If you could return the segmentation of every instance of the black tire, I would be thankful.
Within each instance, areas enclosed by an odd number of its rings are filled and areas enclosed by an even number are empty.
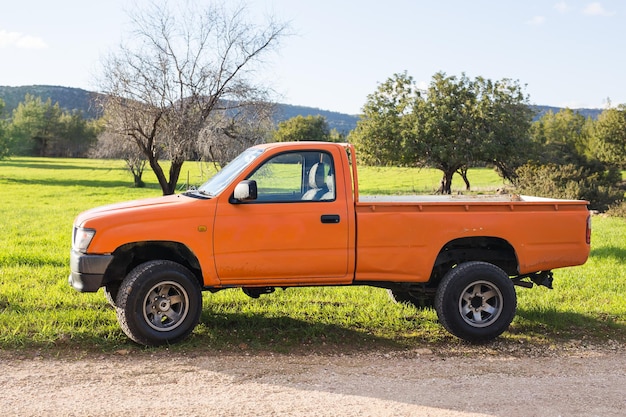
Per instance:
[[[137,343],[144,345],[155,346],[177,342],[187,337],[193,330],[198,323],[202,307],[202,295],[200,286],[195,276],[186,268],[174,262],[162,260],[145,262],[133,269],[123,281],[118,292],[116,303],[116,309],[118,320],[123,331],[131,339]]]
[[[104,291],[105,297],[107,301],[112,307],[116,307],[117,305],[117,294],[118,294],[121,282],[117,280],[117,282],[107,284],[104,288]]]
[[[423,293],[417,293],[413,292],[396,290],[388,289],[388,294],[392,300],[398,303],[404,303],[413,305],[415,308],[422,309],[434,307],[434,295]]]
[[[443,278],[438,288],[435,300],[435,307],[440,323],[452,334],[464,340],[475,343],[484,342],[494,339],[507,330],[515,315],[517,305],[516,292],[512,281],[504,271],[495,265],[484,262],[468,262],[459,265],[448,272]]]

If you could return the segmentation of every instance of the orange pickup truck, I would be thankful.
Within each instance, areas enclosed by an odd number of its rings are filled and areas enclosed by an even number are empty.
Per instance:
[[[355,152],[350,144],[301,142],[263,144],[246,150],[201,187],[179,194],[100,207],[79,214],[74,223],[69,282],[77,291],[94,292],[103,286],[109,302],[115,306],[119,322],[126,335],[139,344],[154,345],[176,342],[190,335],[200,318],[203,291],[239,288],[254,299],[279,287],[369,285],[386,289],[396,301],[409,302],[418,307],[434,306],[441,324],[456,337],[475,342],[494,339],[507,329],[516,313],[516,286],[531,287],[535,284],[551,287],[552,269],[583,264],[590,252],[590,218],[586,202],[521,196],[359,196]]]

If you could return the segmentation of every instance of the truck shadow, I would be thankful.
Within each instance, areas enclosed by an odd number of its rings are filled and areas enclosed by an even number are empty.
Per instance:
[[[315,352],[357,352],[406,351],[425,349],[443,353],[451,349],[472,350],[487,347],[496,352],[509,353],[510,347],[518,345],[521,336],[529,346],[535,345],[539,348],[547,343],[558,345],[569,341],[586,340],[591,344],[602,345],[609,339],[622,344],[626,343],[626,326],[620,317],[598,314],[594,316],[548,309],[539,310],[520,307],[517,312],[517,316],[510,328],[503,336],[493,341],[482,344],[474,344],[462,341],[449,334],[443,327],[433,329],[432,323],[428,323],[429,330],[419,336],[413,331],[397,332],[391,337],[382,337],[369,333],[367,329],[359,330],[335,324],[324,323],[318,318],[313,317],[309,320],[299,320],[284,316],[266,316],[261,313],[214,313],[205,309],[202,314],[200,324],[193,333],[191,345],[256,352],[269,352],[293,354]]]
[[[576,340],[585,339],[591,342],[605,343],[608,338],[622,343],[626,342],[626,325],[621,317],[601,312],[597,312],[592,315],[570,312],[558,311],[554,308],[545,308],[537,309],[520,307],[517,311],[516,318],[510,330],[513,334],[533,336],[540,335],[542,339],[553,342],[559,342],[565,340]]]
[[[614,259],[618,261],[623,261],[626,257],[626,248],[622,247],[610,246],[606,246],[598,248],[592,248],[590,255],[590,257],[605,259]]]
[[[202,314],[199,324],[194,331],[192,338],[204,345],[206,341],[211,345],[227,349],[262,351],[266,351],[278,353],[297,353],[303,350],[322,351],[338,349],[342,350],[369,351],[384,349],[389,350],[402,349],[406,346],[391,339],[380,337],[370,334],[366,331],[360,331],[348,328],[335,324],[324,323],[314,318],[310,321],[300,320],[285,316],[275,316],[269,317],[262,314],[247,313],[214,313],[205,309]]]

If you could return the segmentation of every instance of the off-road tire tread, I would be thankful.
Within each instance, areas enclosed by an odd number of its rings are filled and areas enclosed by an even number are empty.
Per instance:
[[[202,309],[202,298],[200,285],[193,275],[188,269],[181,265],[172,261],[164,260],[155,260],[143,263],[131,270],[121,284],[117,294],[116,305],[116,311],[119,324],[121,328],[130,339],[139,344],[149,346],[156,346],[166,344],[171,344],[184,339],[192,332],[200,317]],[[191,322],[186,331],[175,337],[156,340],[145,336],[129,322],[126,313],[126,308],[130,296],[137,285],[137,281],[144,278],[152,271],[159,271],[165,269],[172,269],[187,277],[195,288],[196,294],[189,293],[190,303],[195,302],[191,299],[196,295],[199,299],[199,305]],[[191,310],[188,314],[194,314]]]
[[[473,343],[482,343],[495,339],[507,330],[515,315],[517,304],[515,289],[513,283],[505,272],[500,268],[490,263],[479,261],[473,261],[460,264],[446,273],[439,285],[435,298],[435,308],[439,321],[448,332],[464,340]],[[469,273],[477,273],[482,270],[484,275],[494,274],[500,282],[499,288],[504,298],[504,305],[501,315],[494,324],[486,328],[476,329],[460,323],[461,318],[457,311],[450,318],[445,309],[447,303],[457,303],[458,299],[448,300],[451,287],[456,286]],[[465,287],[465,283],[461,285]]]

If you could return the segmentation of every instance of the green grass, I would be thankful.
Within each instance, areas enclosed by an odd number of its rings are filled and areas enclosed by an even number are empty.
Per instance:
[[[439,188],[442,175],[441,171],[433,169],[384,167],[365,167],[358,167],[359,185],[359,192],[364,195],[422,193],[432,194]],[[504,186],[503,181],[493,169],[485,168],[473,168],[468,176],[471,184],[471,191],[476,193],[493,192]],[[453,178],[452,193],[465,192],[465,185],[459,175],[455,174]]]
[[[107,351],[134,348],[119,328],[114,311],[106,302],[103,293],[81,294],[68,287],[70,236],[73,219],[79,212],[95,206],[119,201],[161,195],[153,173],[146,171],[147,188],[131,188],[132,179],[120,161],[35,158],[14,158],[0,162],[0,184],[2,188],[0,250],[0,350],[37,349]],[[310,288],[279,290],[255,300],[234,289],[205,295],[201,322],[191,338],[175,349],[248,349],[273,351],[401,348],[421,346],[464,345],[442,330],[432,309],[420,311],[408,306],[392,303],[384,290],[367,287],[343,287],[339,288]],[[555,271],[555,289],[519,289],[518,314],[503,342],[517,343],[521,340],[540,344],[585,338],[601,343],[609,339],[626,342],[626,220],[595,217],[592,255],[587,265]],[[440,174],[434,170],[365,168],[359,172],[363,194],[429,192],[437,188]],[[492,170],[480,169],[469,172],[475,190],[490,191],[503,185]],[[201,183],[213,170],[188,162],[183,168],[182,182]]]

